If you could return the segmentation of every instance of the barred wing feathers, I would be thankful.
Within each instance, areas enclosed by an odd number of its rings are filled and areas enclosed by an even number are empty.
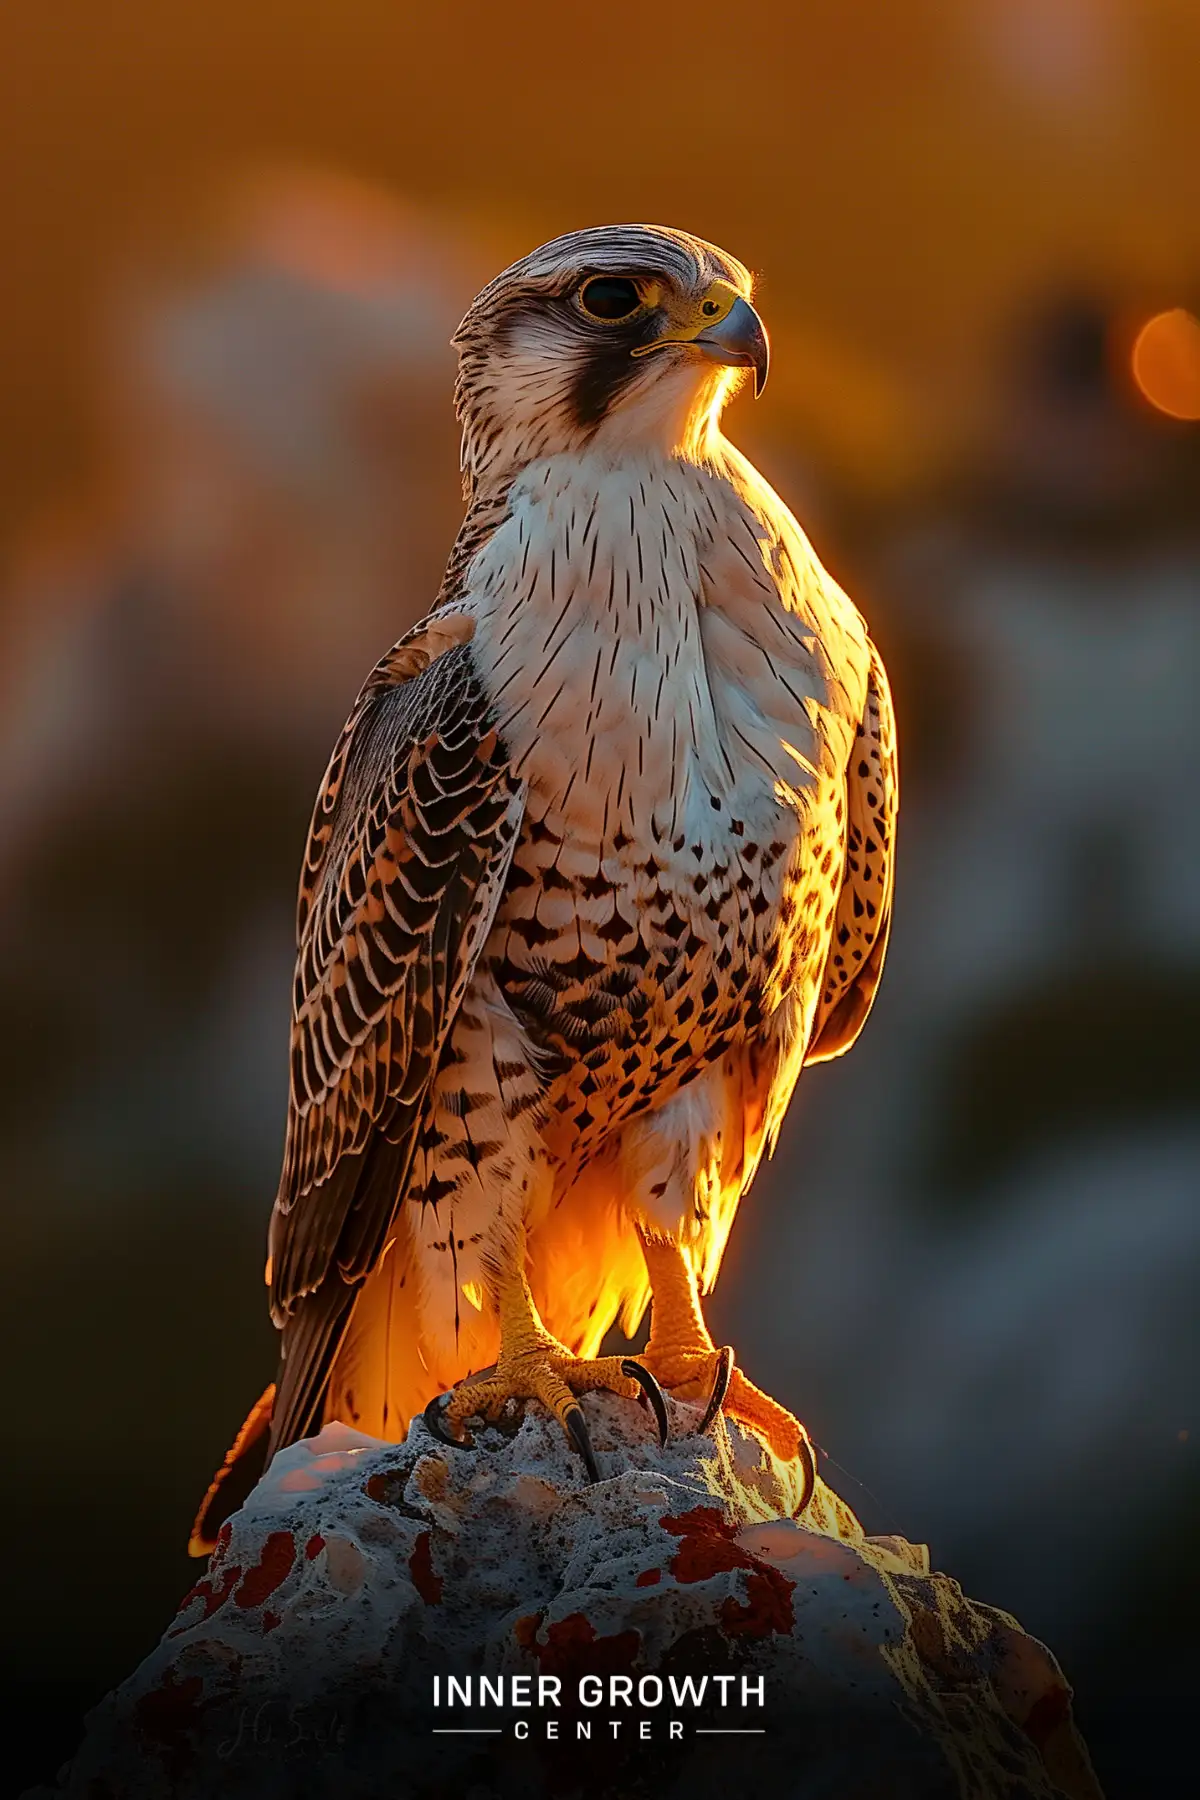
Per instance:
[[[840,1056],[854,1043],[870,1011],[881,976],[890,928],[894,882],[898,783],[895,724],[887,678],[879,654],[872,645],[866,702],[853,744],[847,772],[847,812],[844,874],[834,918],[833,937],[806,1062],[811,1064]]]
[[[335,750],[314,813],[301,879],[291,1052],[291,1088],[284,1164],[270,1229],[271,1306],[283,1334],[284,1358],[272,1425],[271,1452],[315,1426],[325,1382],[359,1285],[378,1261],[410,1171],[427,1092],[504,887],[523,812],[525,790],[511,770],[471,654],[471,621],[444,611],[419,626],[383,660],[366,684]]]

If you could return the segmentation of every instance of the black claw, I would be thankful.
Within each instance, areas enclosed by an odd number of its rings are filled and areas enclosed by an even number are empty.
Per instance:
[[[706,1433],[716,1417],[723,1403],[729,1387],[734,1365],[734,1353],[732,1347],[724,1346],[719,1353],[717,1367],[712,1390],[697,1430],[697,1435],[702,1435]]]
[[[574,1448],[583,1459],[591,1483],[600,1482],[601,1476],[582,1409],[576,1404],[568,1411],[565,1421],[568,1433]]]
[[[817,1476],[814,1449],[802,1427],[798,1455],[804,1469],[804,1483],[803,1496],[792,1516],[798,1518],[807,1508],[814,1494]]]
[[[461,1450],[474,1448],[474,1439],[468,1432],[461,1438],[451,1435],[444,1421],[444,1405],[445,1395],[436,1395],[426,1406],[423,1413],[424,1422],[433,1437],[443,1444]]]
[[[622,1374],[637,1382],[641,1390],[640,1398],[649,1404],[657,1423],[661,1447],[665,1449],[669,1440],[669,1423],[665,1399],[661,1386],[651,1372],[634,1359],[625,1359],[621,1365]]]

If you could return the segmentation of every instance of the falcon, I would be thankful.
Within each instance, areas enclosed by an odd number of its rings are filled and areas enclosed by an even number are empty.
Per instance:
[[[286,1151],[268,1238],[271,1314],[282,1338],[278,1379],[251,1413],[195,1525],[192,1548],[201,1553],[261,1460],[332,1419],[396,1440],[419,1410],[446,1444],[469,1443],[469,1423],[536,1399],[557,1416],[593,1479],[599,1474],[579,1397],[594,1389],[650,1398],[665,1433],[663,1388],[700,1405],[703,1430],[722,1406],[785,1458],[813,1459],[798,1419],[751,1382],[706,1328],[699,1297],[712,1289],[739,1202],[776,1137],[801,1068],[842,1054],[860,1032],[879,983],[891,913],[897,786],[893,720],[885,672],[857,609],[821,565],[787,506],[721,432],[723,406],[748,376],[762,390],[769,350],[746,267],[724,251],[681,230],[630,224],[570,232],[523,257],[480,292],[455,335],[466,514],[433,610],[368,676],[334,752],[315,806],[300,882]],[[638,1358],[598,1354],[613,1323],[632,1335],[650,1302],[650,1338]]]

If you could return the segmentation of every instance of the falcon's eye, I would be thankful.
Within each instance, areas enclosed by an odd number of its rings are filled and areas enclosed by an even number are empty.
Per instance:
[[[578,297],[581,308],[588,316],[607,321],[615,321],[627,318],[637,311],[643,302],[634,281],[624,278],[599,276],[588,280],[579,291]]]

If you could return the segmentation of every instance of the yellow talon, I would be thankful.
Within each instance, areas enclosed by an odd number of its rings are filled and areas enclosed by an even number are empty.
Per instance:
[[[566,1435],[583,1459],[593,1482],[601,1477],[577,1395],[602,1389],[630,1399],[645,1392],[657,1417],[663,1443],[666,1437],[666,1407],[655,1381],[634,1360],[617,1356],[585,1360],[578,1358],[546,1330],[536,1310],[523,1268],[523,1256],[515,1247],[504,1263],[489,1271],[499,1312],[501,1347],[494,1373],[460,1383],[444,1406],[435,1400],[426,1411],[426,1423],[442,1441],[469,1447],[470,1438],[457,1435],[471,1418],[497,1420],[508,1401],[539,1400],[559,1421]]]
[[[582,1362],[548,1334],[542,1334],[538,1345],[507,1355],[503,1346],[494,1375],[464,1382],[456,1388],[442,1415],[450,1425],[463,1425],[469,1418],[497,1419],[508,1400],[540,1400],[559,1420],[569,1435],[568,1417],[577,1409],[577,1394],[604,1389],[632,1399],[639,1392],[635,1381],[622,1373],[620,1356]]]
[[[732,1353],[715,1346],[701,1314],[694,1275],[681,1249],[672,1241],[639,1232],[653,1291],[652,1334],[638,1361],[666,1388],[685,1398],[705,1405],[718,1382],[724,1381]],[[761,1390],[735,1366],[730,1371],[720,1409],[761,1435],[780,1460],[793,1461],[807,1444],[805,1430],[793,1414]]]

